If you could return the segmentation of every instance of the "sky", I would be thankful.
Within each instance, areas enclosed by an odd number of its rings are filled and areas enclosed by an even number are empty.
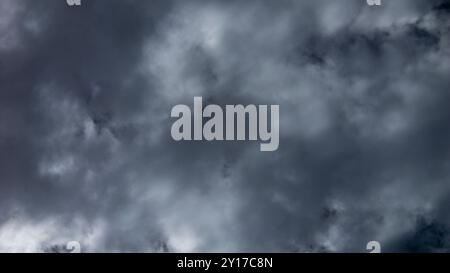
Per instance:
[[[67,242],[78,241],[83,252],[365,252],[368,241],[379,241],[383,252],[446,252],[450,250],[450,57],[450,2],[442,0],[382,0],[382,6],[369,6],[364,0],[197,1],[83,0],[80,7],[69,7],[64,0],[0,0],[0,252],[65,252]],[[280,105],[280,146],[276,152],[260,152],[258,142],[174,141],[169,133],[174,119],[169,116],[173,106],[179,104],[192,105],[195,95],[208,104]]]

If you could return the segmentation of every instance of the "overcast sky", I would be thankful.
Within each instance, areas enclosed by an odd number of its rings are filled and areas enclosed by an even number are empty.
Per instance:
[[[201,1],[82,0],[82,7],[70,7],[62,0],[0,0],[0,251],[63,251],[68,241],[79,241],[83,251],[94,252],[164,251],[213,252],[365,252],[367,242],[375,240],[381,243],[383,251],[409,251],[441,252],[450,250],[450,2],[440,0],[384,0],[381,7],[369,7],[366,0]],[[180,103],[192,105],[194,96],[203,96],[204,103],[227,104],[280,104],[280,148],[274,152],[260,152],[258,142],[175,142],[170,135],[172,106]]]

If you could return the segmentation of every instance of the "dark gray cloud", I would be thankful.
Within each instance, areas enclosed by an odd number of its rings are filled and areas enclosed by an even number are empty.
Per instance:
[[[447,147],[450,136],[450,82],[448,1],[399,0],[383,2],[382,7],[368,7],[364,1],[184,1],[84,0],[81,7],[69,8],[64,1],[1,0],[0,10],[0,251],[62,251],[66,242],[77,240],[87,251],[364,251],[367,242],[378,239],[386,251],[447,251],[449,247],[449,200],[450,155]],[[174,142],[170,136],[170,110],[176,103],[191,104],[194,96],[201,96],[210,104],[280,104],[280,149],[271,153],[261,153],[257,143],[238,143]]]

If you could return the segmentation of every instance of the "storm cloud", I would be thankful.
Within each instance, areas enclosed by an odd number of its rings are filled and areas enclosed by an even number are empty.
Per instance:
[[[362,0],[332,1],[190,1],[82,0],[81,7],[69,7],[64,0],[0,0],[0,252],[63,252],[68,241],[79,241],[85,252],[194,252],[243,251],[266,252],[364,252],[367,242],[375,240],[381,243],[383,252],[444,252],[450,249],[450,149],[450,2],[438,0],[383,0],[382,6],[370,7]],[[179,103],[191,105],[194,96],[202,96],[206,104],[280,104],[280,146],[276,152],[261,153],[254,142],[175,142],[170,135],[170,109]]]

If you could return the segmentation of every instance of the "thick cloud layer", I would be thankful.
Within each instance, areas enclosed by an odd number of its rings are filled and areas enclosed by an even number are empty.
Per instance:
[[[335,1],[190,1],[82,0],[82,7],[69,7],[63,0],[0,0],[0,251],[64,251],[67,241],[80,241],[83,251],[233,251],[280,252],[365,251],[366,242],[379,240],[384,251],[448,251],[450,247],[450,155],[448,147],[450,136],[450,16],[449,1],[400,0],[386,1],[379,7],[371,7],[361,0]],[[203,96],[204,102],[220,104],[280,104],[280,147],[276,152],[261,153],[256,142],[174,142],[170,135],[170,109],[177,104],[192,104],[194,96]]]

